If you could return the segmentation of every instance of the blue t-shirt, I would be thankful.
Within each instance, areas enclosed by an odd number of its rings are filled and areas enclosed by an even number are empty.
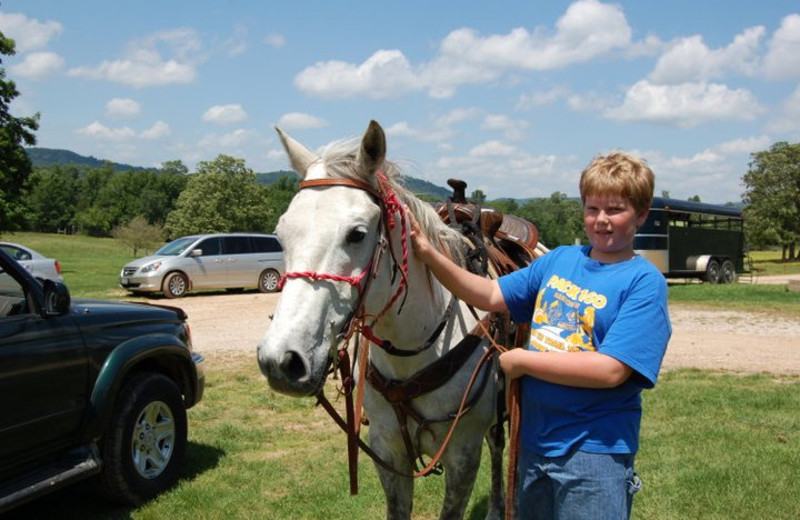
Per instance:
[[[638,256],[620,263],[604,264],[589,258],[590,246],[563,246],[555,249],[523,269],[499,278],[499,285],[512,318],[517,323],[532,323],[528,350],[551,351],[597,351],[617,359],[633,369],[633,374],[625,383],[611,389],[590,389],[560,385],[525,376],[521,377],[522,398],[521,441],[527,449],[544,456],[561,456],[575,449],[597,453],[635,453],[638,449],[642,389],[655,386],[671,331],[667,305],[667,286],[663,275],[648,261]]]

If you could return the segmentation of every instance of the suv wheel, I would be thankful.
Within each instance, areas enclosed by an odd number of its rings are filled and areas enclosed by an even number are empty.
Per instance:
[[[163,292],[165,296],[170,299],[184,297],[188,290],[188,281],[185,275],[178,272],[168,274],[163,283]]]
[[[280,281],[280,276],[278,272],[272,269],[268,269],[263,271],[259,277],[259,292],[266,293],[277,292]]]
[[[129,381],[118,396],[109,429],[101,444],[103,467],[100,481],[113,499],[135,505],[140,504],[172,486],[178,479],[178,467],[187,445],[187,427],[186,408],[179,389],[173,381],[161,374],[143,373],[135,376]]]

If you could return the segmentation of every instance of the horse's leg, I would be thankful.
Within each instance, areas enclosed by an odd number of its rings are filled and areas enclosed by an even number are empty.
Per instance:
[[[384,468],[376,463],[376,467],[386,499],[386,520],[410,520],[413,503],[413,478],[403,476],[393,471]],[[398,430],[391,431],[381,430],[375,417],[371,417],[370,446],[380,458],[400,473],[411,476],[413,469],[400,439],[388,440],[398,436]]]
[[[503,424],[497,423],[490,428],[486,438],[489,449],[491,466],[491,488],[489,500],[489,507],[486,518],[488,520],[499,520],[504,517],[505,505],[503,459],[505,442]]]
[[[448,449],[451,453],[442,458],[445,469],[445,494],[443,506],[440,515],[440,520],[462,520],[468,504],[480,465],[482,441],[479,437],[476,442],[472,439],[467,439],[467,444],[462,445],[459,450],[452,450],[456,447],[451,443]]]
[[[403,477],[382,468],[378,467],[378,471],[380,479],[386,498],[386,516],[387,520],[410,520],[413,503],[413,482],[411,478]]]

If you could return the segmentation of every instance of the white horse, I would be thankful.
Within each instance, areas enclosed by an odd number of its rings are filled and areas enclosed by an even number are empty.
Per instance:
[[[372,338],[369,356],[370,368],[364,393],[364,409],[369,417],[369,446],[385,464],[375,464],[387,499],[387,519],[410,519],[412,509],[414,472],[419,473],[418,461],[436,454],[448,432],[476,365],[489,347],[474,315],[439,283],[411,251],[407,210],[414,214],[423,232],[457,259],[464,240],[459,233],[447,227],[432,208],[398,185],[399,169],[386,159],[386,136],[378,123],[372,121],[362,139],[330,143],[318,157],[292,138],[277,130],[294,169],[304,180],[276,229],[285,249],[286,273],[283,290],[268,331],[257,347],[259,366],[273,389],[286,394],[304,396],[319,394],[330,371],[332,357],[343,336],[354,331]],[[499,423],[496,411],[500,386],[495,358],[478,372],[467,399],[468,410],[461,416],[440,459],[447,485],[440,519],[462,519],[479,469],[483,438],[489,442],[492,464],[492,487],[487,518],[503,517],[502,437],[494,435]],[[431,385],[430,379],[447,379],[433,391],[419,395],[413,391],[392,405],[386,395],[410,382],[413,387]],[[456,363],[453,358],[464,357],[463,364],[449,374],[446,367],[423,373],[450,352],[448,366]]]

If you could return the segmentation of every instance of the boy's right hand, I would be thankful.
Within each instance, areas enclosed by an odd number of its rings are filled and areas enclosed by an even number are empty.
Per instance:
[[[406,205],[405,211],[408,216],[410,227],[410,232],[409,234],[414,252],[422,261],[426,261],[433,248],[430,242],[421,229],[413,213],[410,212],[408,207]]]

